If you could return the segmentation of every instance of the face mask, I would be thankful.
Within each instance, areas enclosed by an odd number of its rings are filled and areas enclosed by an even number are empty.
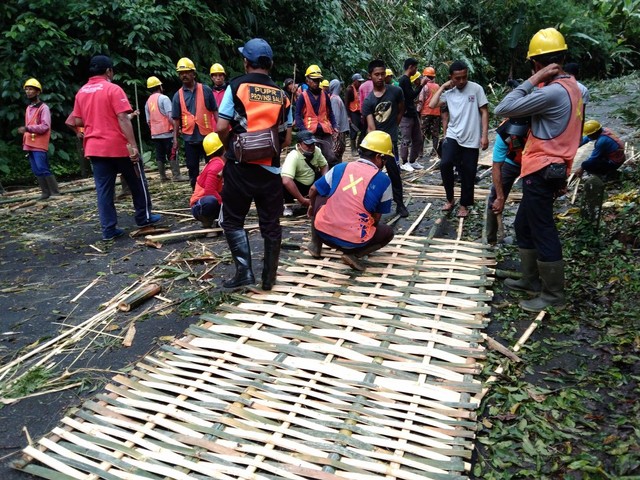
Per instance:
[[[314,151],[309,151],[301,150],[301,152],[305,159],[309,160],[313,158],[314,154]]]

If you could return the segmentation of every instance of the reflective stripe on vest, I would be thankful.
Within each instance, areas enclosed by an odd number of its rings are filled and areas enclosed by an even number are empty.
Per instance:
[[[358,112],[361,110],[358,91],[353,84],[349,87],[353,90],[353,94],[354,100],[349,103],[348,107],[349,111],[354,112]]]
[[[603,128],[602,135],[604,135],[616,142],[619,148],[612,152],[607,155],[608,160],[617,165],[621,165],[626,161],[626,156],[624,150],[624,144],[612,131],[607,128]]]
[[[342,177],[335,191],[315,216],[314,226],[319,231],[344,241],[356,244],[366,243],[372,238],[376,230],[373,216],[364,208],[364,199],[368,186],[372,179],[379,171],[376,167],[364,162],[356,161],[347,164]]]
[[[159,106],[159,101],[160,93],[156,92],[150,96],[147,102],[149,113],[149,123],[152,136],[159,135],[164,133],[173,132],[173,124],[167,116],[161,113]]]
[[[581,93],[574,78],[568,77],[554,80],[550,84],[556,83],[561,85],[567,92],[570,98],[571,106],[570,115],[564,130],[557,137],[549,139],[540,139],[534,136],[533,129],[530,133],[523,153],[521,177],[534,173],[538,171],[552,163],[566,163],[568,173],[571,167],[582,137],[583,109],[583,101]]]
[[[439,87],[438,83],[430,82],[423,87],[427,89],[428,95],[425,96],[420,114],[422,116],[432,115],[433,116],[440,116],[441,112],[440,107],[430,108],[429,106],[429,102],[432,97],[434,93]]]
[[[320,95],[319,106],[317,114],[314,110],[309,97],[310,93],[308,90],[302,93],[305,104],[304,121],[304,125],[306,129],[315,134],[319,125],[324,133],[328,134],[332,133],[332,128],[327,111],[327,95],[321,90]]]
[[[51,130],[49,129],[46,133],[41,134],[26,132],[23,135],[23,144],[39,150],[47,151],[50,142]],[[28,113],[31,107],[27,107],[25,114],[25,126],[36,125],[40,123],[42,110],[45,104],[41,104],[29,119]]]
[[[190,135],[193,134],[195,125],[197,124],[200,132],[203,136],[213,131],[214,119],[213,113],[206,108],[204,97],[203,85],[197,82],[194,94],[196,98],[196,114],[194,115],[187,109],[184,97],[184,92],[183,88],[179,88],[179,96],[181,108],[181,117],[182,133]]]
[[[288,105],[288,99],[280,87],[255,83],[241,83],[237,88],[236,96],[243,106],[245,111],[246,117],[242,122],[247,132],[254,132],[269,129],[285,123],[283,107]],[[273,158],[266,158],[249,162],[264,165],[275,165]]]

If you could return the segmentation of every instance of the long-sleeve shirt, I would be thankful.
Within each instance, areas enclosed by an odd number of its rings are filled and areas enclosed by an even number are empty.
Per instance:
[[[27,133],[32,133],[40,135],[45,133],[51,129],[51,115],[49,107],[41,101],[37,103],[32,103],[27,107],[25,115],[25,124]],[[38,110],[42,105],[42,109],[40,111],[39,122],[31,123]],[[39,150],[37,148],[24,144],[22,149],[25,151],[30,151]]]
[[[594,148],[589,158],[580,165],[582,169],[588,172],[592,171],[596,169],[596,165],[607,164],[609,163],[609,155],[621,148],[616,141],[605,135],[601,135],[595,142]],[[589,141],[589,137],[583,137],[581,144],[582,146]],[[612,161],[611,165],[615,165]]]
[[[413,88],[412,84],[409,77],[406,74],[401,76],[399,80],[398,85],[403,91],[405,102],[405,111],[403,116],[413,118],[418,117],[418,114],[415,103],[415,99],[417,98],[420,93],[421,89],[419,88]]]

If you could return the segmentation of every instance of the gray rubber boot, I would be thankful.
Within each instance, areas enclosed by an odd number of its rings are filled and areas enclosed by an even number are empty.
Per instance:
[[[540,295],[532,299],[520,301],[520,305],[523,310],[530,312],[539,312],[548,307],[559,307],[564,305],[566,300],[564,290],[565,279],[564,276],[564,261],[560,260],[553,262],[542,262],[538,261],[538,268],[542,285],[542,290]]]
[[[251,266],[251,251],[248,236],[245,230],[233,230],[224,233],[231,251],[236,268],[235,276],[229,280],[222,283],[225,288],[235,288],[256,283],[255,279]]]
[[[180,168],[178,159],[177,158],[175,159],[170,161],[170,166],[172,174],[172,181],[175,182],[185,182],[189,180],[188,178],[181,175],[180,172]]]
[[[321,257],[322,246],[323,244],[313,224],[314,220],[312,218],[310,228],[311,238],[310,242],[306,246],[307,251],[311,254],[312,257],[317,259]]]
[[[58,188],[58,184],[56,179],[54,175],[52,175],[44,177],[47,183],[49,190],[51,196],[59,196],[61,195]]]
[[[163,161],[157,161],[158,170],[160,177],[161,182],[165,182],[169,180],[167,176],[166,175],[166,170],[165,165]]]
[[[511,279],[509,278],[504,281],[504,285],[509,288],[515,290],[524,291],[530,294],[538,294],[541,290],[538,268],[537,255],[537,250],[533,249],[521,249],[519,250],[521,262],[522,279]]]
[[[48,183],[45,177],[38,176],[37,179],[39,186],[41,190],[41,195],[38,200],[44,200],[49,198],[51,194],[49,188]]]

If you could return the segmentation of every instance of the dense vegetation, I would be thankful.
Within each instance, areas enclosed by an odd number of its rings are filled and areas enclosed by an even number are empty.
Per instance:
[[[52,165],[58,175],[73,174],[77,168],[73,139],[62,123],[71,110],[75,92],[86,79],[88,60],[95,53],[107,53],[114,58],[117,82],[125,87],[133,103],[137,87],[140,106],[145,102],[144,81],[151,74],[163,79],[167,92],[173,93],[179,84],[173,68],[179,57],[188,56],[195,62],[201,79],[207,79],[208,67],[214,62],[222,62],[232,75],[240,73],[241,61],[236,48],[253,35],[264,37],[275,47],[274,79],[281,80],[296,73],[298,80],[309,63],[319,63],[328,76],[346,79],[355,71],[363,71],[372,57],[383,57],[397,73],[405,56],[412,55],[437,68],[441,79],[446,76],[446,65],[457,57],[469,61],[475,79],[484,84],[503,84],[509,77],[527,77],[526,52],[529,37],[541,27],[556,26],[566,35],[573,58],[581,63],[586,77],[607,77],[632,69],[639,63],[640,25],[640,0],[499,0],[434,2],[430,0],[322,0],[248,0],[241,2],[231,0],[158,2],[151,0],[98,1],[18,0],[0,5],[0,49],[4,61],[0,65],[2,101],[0,107],[0,177],[6,183],[30,177],[16,130],[23,120],[24,97],[21,86],[28,77],[37,77],[44,86],[43,99],[51,106],[53,117]]]

